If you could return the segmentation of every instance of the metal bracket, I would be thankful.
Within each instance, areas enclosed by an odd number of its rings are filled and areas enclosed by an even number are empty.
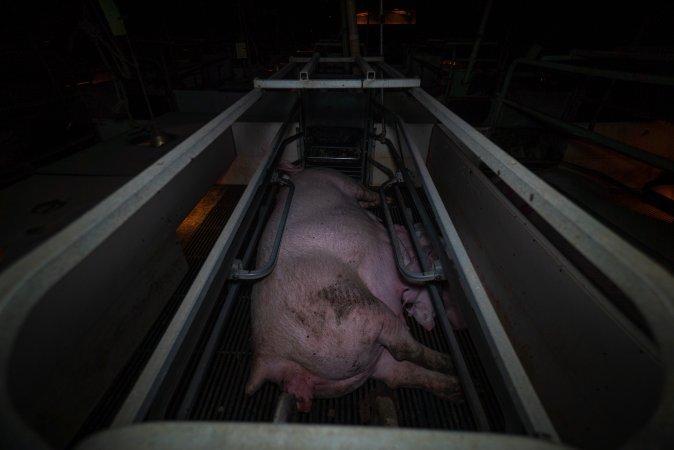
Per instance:
[[[274,269],[277,259],[283,234],[287,220],[291,203],[295,188],[293,183],[287,178],[278,177],[275,171],[272,183],[288,187],[289,189],[282,215],[280,219],[275,240],[272,248],[272,252],[267,262],[261,268],[250,270],[244,270],[243,263],[239,260],[235,260],[230,270],[228,279],[235,280],[259,280],[269,275]]]
[[[408,271],[404,266],[400,245],[393,229],[393,222],[390,210],[386,201],[386,191],[395,184],[404,182],[403,174],[399,171],[395,173],[395,177],[391,179],[381,186],[380,191],[381,203],[387,228],[392,245],[398,270],[405,280],[414,284],[426,284],[431,282],[444,280],[445,276],[441,265],[438,261],[434,261],[432,270],[421,272]],[[414,240],[417,236],[411,235],[410,238]]]

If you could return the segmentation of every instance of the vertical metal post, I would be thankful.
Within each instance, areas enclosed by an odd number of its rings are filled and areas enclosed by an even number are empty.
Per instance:
[[[383,59],[384,56],[383,49],[383,37],[384,17],[383,0],[380,0],[379,23],[380,21],[380,55]],[[380,91],[381,97],[381,101],[382,106],[384,103],[384,91],[383,87]],[[382,132],[384,132],[384,123],[382,120]]]
[[[487,0],[485,7],[478,30],[477,36],[472,49],[469,61],[464,78],[463,83],[465,84],[469,84],[477,57],[481,43],[482,38],[485,30],[487,21],[492,4],[492,0]]]
[[[356,23],[355,0],[346,0],[346,16],[348,27],[349,36],[350,54],[351,57],[355,57],[360,55],[359,41],[359,37]]]
[[[383,0],[380,0],[379,20],[380,26],[380,56],[382,57],[384,56],[383,49],[383,33],[384,19]]]
[[[342,43],[342,52],[344,57],[349,57],[348,30],[347,18],[346,7],[346,0],[341,0],[340,3],[341,25]],[[348,63],[344,63],[344,72],[347,73],[349,69],[350,65]]]
[[[305,64],[305,66],[300,70],[299,79],[302,80],[309,80],[315,69],[318,64],[320,57],[320,52],[315,52],[312,56],[311,60]]]

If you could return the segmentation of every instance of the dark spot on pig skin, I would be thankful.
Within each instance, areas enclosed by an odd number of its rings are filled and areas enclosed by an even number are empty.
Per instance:
[[[319,298],[323,299],[329,303],[335,312],[337,324],[340,324],[342,319],[348,315],[356,307],[362,305],[374,305],[378,300],[365,289],[359,289],[347,281],[338,280],[333,284],[320,290],[318,293]]]
[[[288,308],[289,312],[299,325],[300,323],[303,330],[315,336],[322,334],[324,328],[325,316],[325,312],[314,311],[306,312],[308,311],[303,311],[292,308]],[[305,337],[309,338],[310,334]]]

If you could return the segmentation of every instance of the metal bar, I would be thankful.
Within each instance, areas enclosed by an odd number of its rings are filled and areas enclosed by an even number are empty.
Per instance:
[[[393,220],[388,206],[386,200],[386,190],[394,184],[403,181],[400,179],[394,178],[382,185],[379,192],[381,200],[381,206],[384,213],[387,228],[393,249],[398,270],[405,280],[413,284],[424,284],[433,281],[442,280],[444,277],[441,270],[425,271],[422,273],[408,271],[404,266],[399,240],[395,234]]]
[[[646,152],[641,149],[607,137],[587,129],[568,123],[532,109],[519,103],[505,99],[503,103],[516,109],[540,121],[564,131],[572,135],[612,149],[622,154],[662,169],[672,172],[674,172],[674,160],[666,158],[650,153]]]
[[[281,218],[279,224],[269,260],[260,268],[248,271],[235,268],[230,273],[230,278],[249,281],[263,278],[269,275],[275,267],[285,226],[288,216],[295,188],[294,184],[289,179],[281,178],[275,182],[289,188]]]
[[[283,67],[278,71],[271,75],[268,79],[281,79],[283,78],[294,69],[295,69],[297,64],[295,62],[291,61]]]
[[[367,80],[371,80],[375,79],[375,72],[373,68],[360,56],[356,56],[355,59],[356,64],[358,65],[361,71]]]
[[[381,61],[376,63],[383,71],[388,77],[393,78],[404,78],[402,73],[392,67],[387,63],[383,61]]]
[[[281,423],[286,423],[290,415],[294,410],[296,402],[295,397],[285,392],[282,392],[279,397],[277,403],[273,416],[272,423],[276,424]]]
[[[324,56],[320,58],[320,63],[355,63],[355,57],[326,57]],[[292,56],[288,59],[292,62],[297,63],[304,63],[309,62],[312,58],[304,57],[292,57]],[[383,62],[384,58],[380,56],[374,56],[372,57],[362,57],[364,61],[368,62]]]
[[[620,51],[589,50],[579,49],[575,49],[570,52],[571,54],[579,59],[591,58],[627,61],[642,61],[666,63],[670,63],[674,62],[674,56],[671,52],[665,53],[655,53],[655,49],[652,53],[644,52],[637,52],[636,50]]]
[[[480,133],[421,89],[414,89],[411,94],[418,100],[446,127],[450,134],[463,149],[476,157],[498,176],[567,242],[629,298],[644,316],[658,344],[663,365],[663,375],[668,381],[663,384],[662,402],[639,437],[652,443],[653,436],[662,436],[667,422],[674,414],[674,404],[668,401],[674,397],[674,328],[670,325],[674,320],[674,278],[661,266],[628,243],[608,228],[553,189]],[[510,369],[520,371],[521,365],[512,366],[509,361],[517,356],[509,345],[505,347],[494,341],[497,350],[509,352],[498,363],[510,365]],[[526,408],[535,407],[530,417],[541,416],[542,408],[533,390],[522,406]],[[521,398],[531,388],[528,382],[517,390]],[[518,379],[527,375],[514,373],[513,383],[519,383]],[[468,278],[469,284],[474,282],[474,278]],[[492,336],[496,330],[490,325]],[[424,161],[419,161],[418,166],[422,167]]]
[[[383,0],[380,0],[379,20],[380,24],[379,28],[380,28],[380,54],[383,58],[384,36],[383,38],[384,20],[384,11]]]
[[[386,89],[393,88],[409,88],[420,87],[421,83],[421,80],[417,78],[389,78],[385,79],[370,79],[362,81],[362,88],[382,88]]]
[[[412,79],[400,78],[398,79],[372,79],[368,80],[354,79],[343,79],[341,80],[327,79],[295,80],[285,79],[254,79],[254,87],[264,89],[340,89],[383,88],[412,88],[420,86],[420,79]]]
[[[283,448],[293,448],[298,450],[329,449],[359,449],[366,450],[395,449],[488,449],[511,450],[571,450],[571,447],[531,437],[498,433],[482,433],[454,430],[450,432],[440,430],[362,426],[299,424],[285,424],[281,426],[271,423],[204,422],[175,422],[149,422],[118,430],[107,430],[90,437],[77,446],[78,450],[109,450],[141,448],[151,450],[211,449],[216,448],[225,450],[252,449],[267,450]]]
[[[669,86],[674,86],[674,77],[633,72],[629,72],[580,66],[568,64],[562,64],[553,62],[525,59],[518,59],[513,62],[513,65],[518,64],[522,64],[536,67],[540,67],[553,70],[580,74],[623,81],[636,82],[650,84]]]
[[[369,163],[376,167],[390,178],[394,178],[395,176],[394,172],[392,171],[381,163],[372,158],[369,158]]]
[[[469,60],[464,77],[463,84],[469,84],[471,80],[473,69],[475,65],[481,42],[484,33],[491,8],[492,4],[492,0],[487,0],[483,13],[480,24],[478,28],[478,32],[472,48]]]
[[[216,345],[220,342],[225,331],[225,323],[239,294],[242,284],[238,282],[232,282],[229,286],[226,297],[219,312],[206,345],[201,355],[198,363],[190,379],[189,385],[182,399],[176,418],[182,420],[188,419],[197,397],[200,388],[215,354]],[[242,258],[243,265],[249,265],[257,249],[257,244],[266,224],[267,219],[273,208],[273,195],[270,195],[268,201],[259,210],[256,227],[251,236],[246,249]]]
[[[559,442],[558,436],[512,345],[481,280],[467,253],[460,236],[446,210],[425,164],[415,143],[407,139],[406,123],[394,113],[390,112],[401,128],[407,148],[412,157],[419,179],[429,201],[446,244],[437,248],[449,251],[456,267],[461,285],[479,321],[490,350],[506,384],[512,386],[511,397],[526,430],[532,435],[545,436]],[[410,93],[439,120],[444,123],[450,118],[461,122],[462,127],[471,130],[476,135],[481,134],[420,88],[414,89]],[[399,72],[384,63],[381,67],[392,76],[400,76]],[[495,145],[483,137],[488,142],[494,147]]]
[[[430,283],[427,287],[436,313],[436,318],[440,323],[441,328],[450,346],[452,359],[454,363],[461,381],[463,390],[480,430],[485,431],[490,429],[488,420],[462,353],[456,337],[447,317],[441,296],[437,285]],[[403,182],[399,171],[397,177],[391,179],[382,185],[379,192],[386,225],[396,260],[396,264],[400,274],[408,281],[416,284],[439,280],[441,278],[432,278],[427,275],[432,273],[425,259],[425,254],[414,232],[414,227],[409,214],[402,213],[408,233],[413,243],[419,264],[424,272],[422,274],[409,272],[403,267],[398,239],[395,233],[391,214],[386,201],[386,190],[397,183]],[[400,191],[396,189],[396,199],[400,207],[404,212],[405,206]],[[418,211],[422,217],[422,222],[428,223],[430,219],[419,207]],[[412,200],[416,205],[422,205],[418,196]],[[403,183],[411,190],[408,179]],[[424,226],[429,229],[425,223]]]
[[[254,79],[254,87],[264,89],[343,89],[347,88],[354,89],[358,89],[362,88],[362,80],[331,80],[327,79],[311,80],[272,80]]]
[[[488,431],[490,427],[485,411],[476,389],[466,361],[456,336],[447,316],[439,288],[437,284],[428,284],[428,289],[436,316],[440,324],[442,331],[450,346],[452,357],[462,385],[463,390],[477,423],[479,431]],[[404,176],[407,171],[405,168],[403,175],[405,179],[403,183],[412,199],[412,203],[418,206],[417,211],[427,232],[427,236],[435,248],[442,249],[441,244],[435,233],[431,233],[432,227],[431,220],[423,208],[422,203],[408,176]],[[422,271],[429,271],[424,252],[415,234],[414,225],[410,214],[403,214],[404,221],[414,247]],[[404,201],[401,194],[397,189],[396,196],[400,207],[404,209]],[[403,136],[406,136],[403,129]]]
[[[359,35],[356,21],[356,17],[355,0],[344,0],[346,7],[346,15],[348,32],[349,42],[350,55],[353,57],[360,55],[360,48]]]
[[[222,280],[221,275],[227,251],[234,241],[236,233],[244,219],[245,213],[253,201],[256,193],[265,180],[269,170],[277,155],[276,151],[271,151],[257,169],[225,227],[211,250],[184,299],[147,364],[114,420],[111,426],[116,427],[130,424],[143,418],[155,397],[171,366],[202,304]],[[282,125],[274,139],[272,148],[277,150],[289,125],[299,109],[299,102],[296,103],[291,112]]]
[[[524,58],[518,58],[513,61],[508,70],[503,86],[499,92],[487,122],[493,127],[497,125],[501,115],[502,109],[502,105],[505,99],[516,68],[520,64],[560,71],[624,81],[670,86],[674,86],[674,77],[610,70],[594,68],[568,64],[562,64],[555,62],[535,60]]]
[[[304,67],[300,70],[299,77],[300,80],[308,80],[313,73],[315,69],[318,64],[320,57],[320,53],[315,52],[309,62],[306,63]]]

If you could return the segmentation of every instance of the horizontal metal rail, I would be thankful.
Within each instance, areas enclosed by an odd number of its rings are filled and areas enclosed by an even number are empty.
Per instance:
[[[600,134],[555,118],[514,101],[504,99],[503,102],[507,105],[522,112],[539,121],[545,123],[563,131],[576,137],[593,142],[616,151],[622,154],[662,169],[672,172],[674,172],[674,160],[662,157],[645,151],[638,148],[610,138]]]
[[[281,126],[273,141],[272,150],[265,158],[256,171],[222,232],[207,257],[178,310],[168,326],[157,347],[121,408],[118,412],[111,426],[118,427],[143,419],[173,364],[190,328],[194,322],[200,308],[208,299],[217,294],[227,278],[221,275],[223,270],[227,270],[227,253],[235,240],[236,234],[245,218],[245,213],[254,202],[259,189],[268,182],[268,175],[282,145],[283,138],[291,123],[296,118],[299,108],[299,102],[296,102],[291,112]]]
[[[355,63],[355,58],[353,57],[321,57],[319,63]],[[304,63],[308,62],[312,59],[308,57],[290,57],[290,62],[295,63]],[[377,62],[384,61],[384,57],[362,57],[363,60],[367,62]]]
[[[280,79],[254,79],[254,87],[262,89],[361,89],[368,89],[381,88],[385,89],[396,88],[412,88],[420,86],[420,79],[398,78],[400,79],[318,79],[302,80]]]
[[[517,66],[524,65],[557,71],[610,79],[615,80],[667,86],[674,86],[674,77],[650,74],[603,69],[571,64],[564,64],[555,62],[536,60],[525,58],[518,58],[513,61],[509,68],[503,83],[503,86],[498,94],[493,108],[488,119],[491,126],[496,126],[500,119],[504,102]]]

